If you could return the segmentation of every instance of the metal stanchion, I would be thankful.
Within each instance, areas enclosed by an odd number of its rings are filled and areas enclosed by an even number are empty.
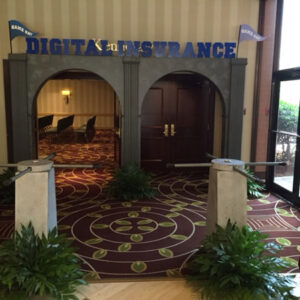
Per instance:
[[[212,159],[216,159],[217,157],[211,154],[207,153],[206,154],[207,157]]]
[[[213,164],[209,163],[177,163],[173,164],[167,164],[167,168],[172,168],[170,167],[179,168],[196,167],[209,167]]]
[[[43,159],[23,161],[16,164],[1,164],[2,167],[13,167],[18,169],[18,173],[10,178],[4,181],[4,185],[8,185],[16,181],[15,212],[15,226],[16,230],[20,230],[22,224],[26,226],[30,221],[33,225],[36,232],[41,235],[42,233],[47,235],[49,230],[50,230],[57,226],[56,196],[55,189],[54,168],[100,168],[101,164],[54,164],[50,159],[57,155],[54,153]]]
[[[54,164],[53,167],[56,168],[94,168],[98,169],[101,168],[101,164]]]
[[[56,155],[56,153],[53,153],[48,156],[42,159],[45,160],[49,160],[55,157]]]
[[[263,184],[265,184],[265,181],[261,179],[256,177],[249,174],[245,171],[244,170],[239,168],[233,167],[234,170],[238,172],[244,176],[257,182]]]
[[[224,227],[229,219],[239,226],[243,226],[247,224],[247,182],[246,178],[249,178],[260,183],[264,184],[264,181],[256,177],[249,174],[245,170],[245,166],[266,166],[270,167],[275,166],[285,166],[287,162],[250,162],[246,163],[242,161],[233,159],[220,159],[210,154],[206,156],[212,159],[212,163],[192,163],[168,164],[167,167],[181,168],[192,167],[210,167],[207,218],[207,232],[208,234],[215,230],[215,223]]]
[[[52,167],[57,168],[94,168],[98,169],[102,167],[102,165],[100,164],[52,164]],[[17,174],[4,181],[3,180],[3,185],[7,186],[14,182],[21,177],[26,174],[32,171],[32,167],[28,167]],[[54,153],[45,158],[41,160],[34,160],[29,162],[31,162],[35,163],[43,161],[46,161],[54,157],[56,154]],[[17,168],[20,164],[0,164],[0,167],[12,168]]]
[[[14,182],[15,181],[19,178],[32,171],[32,169],[33,168],[29,167],[24,170],[20,172],[14,176],[9,178],[10,179],[4,180],[2,184],[5,186],[7,186]]]
[[[285,162],[247,162],[249,163],[245,163],[245,165],[250,166],[285,166],[288,164]]]

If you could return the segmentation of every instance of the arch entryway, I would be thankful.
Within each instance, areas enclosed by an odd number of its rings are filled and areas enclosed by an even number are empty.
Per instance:
[[[215,59],[172,58],[116,57],[67,55],[36,55],[14,54],[9,56],[7,67],[7,96],[6,107],[7,113],[8,143],[10,156],[8,161],[15,162],[37,157],[36,148],[35,127],[36,117],[34,109],[36,95],[43,83],[50,77],[64,70],[71,69],[83,69],[97,74],[111,85],[120,100],[122,126],[121,130],[122,150],[122,164],[129,162],[135,162],[140,163],[141,153],[141,111],[144,97],[151,86],[160,78],[170,73],[186,70],[201,74],[212,81],[218,89],[223,100],[223,139],[222,156],[239,159],[241,154],[241,145],[243,114],[244,81],[245,75],[246,59]]]
[[[162,77],[153,84],[144,97],[141,114],[141,164],[143,168],[154,170],[164,170],[169,163],[187,163],[206,162],[208,159],[205,153],[213,153],[219,156],[221,154],[222,136],[222,106],[221,96],[216,87],[209,79],[197,73],[184,71],[180,72],[175,72]]]
[[[63,163],[83,163],[94,162],[109,163],[117,166],[120,162],[120,106],[118,97],[116,93],[109,83],[98,75],[83,69],[68,69],[53,75],[45,81],[36,96],[34,108],[36,112],[37,121],[36,126],[37,153],[39,157],[44,157],[54,152],[57,154],[56,161]],[[62,91],[69,91],[70,95],[62,95]],[[67,121],[70,117],[72,119],[71,123]]]

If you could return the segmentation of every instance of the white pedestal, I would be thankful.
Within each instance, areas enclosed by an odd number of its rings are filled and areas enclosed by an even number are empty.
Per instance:
[[[18,171],[23,171],[29,167],[33,170],[16,180],[15,217],[15,229],[19,231],[22,224],[26,226],[31,222],[36,231],[40,236],[43,232],[47,237],[49,229],[50,230],[57,226],[56,199],[54,175],[54,169],[52,168],[53,162],[46,160],[31,160],[18,163]]]
[[[237,223],[238,226],[245,226],[247,223],[247,178],[236,171],[234,171],[233,166],[241,168],[244,168],[244,162],[238,160],[228,159],[216,159],[212,161],[212,165],[210,169],[209,182],[208,204],[207,217],[207,235],[215,231],[215,225],[217,224],[223,227],[227,224],[228,219],[230,219],[232,223]]]

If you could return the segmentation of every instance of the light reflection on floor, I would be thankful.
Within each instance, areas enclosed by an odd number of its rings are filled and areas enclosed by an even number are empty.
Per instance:
[[[294,177],[292,176],[279,176],[281,177],[276,177],[274,178],[274,182],[284,188],[287,189],[287,190],[292,192],[293,190],[293,181]]]

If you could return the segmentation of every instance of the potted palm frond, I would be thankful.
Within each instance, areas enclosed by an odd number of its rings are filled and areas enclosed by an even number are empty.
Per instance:
[[[264,186],[258,182],[251,178],[247,177],[247,191],[248,197],[255,198],[261,198],[265,196],[262,193],[263,189],[264,191]],[[254,176],[254,173],[248,168],[250,167],[246,167],[245,170],[249,175]]]
[[[73,300],[78,299],[74,294],[78,285],[87,284],[83,279],[83,273],[80,269],[78,263],[78,257],[74,254],[74,250],[70,245],[71,241],[58,234],[56,229],[50,230],[47,238],[44,234],[40,237],[35,231],[31,223],[27,227],[23,226],[19,232],[14,232],[12,239],[3,242],[0,246],[0,299],[7,300],[14,299],[18,300],[33,299],[56,299]]]
[[[284,276],[280,274],[288,265],[286,261],[277,256],[281,246],[274,243],[267,243],[262,241],[268,236],[257,231],[253,231],[247,226],[240,228],[228,221],[226,228],[217,225],[215,232],[205,238],[201,243],[199,250],[191,259],[187,264],[185,274],[187,281],[194,287],[195,291],[201,295],[201,299],[228,300],[254,300],[282,299],[286,300],[293,299],[298,299],[290,293],[295,286],[295,284],[292,276]]]
[[[119,169],[115,170],[112,180],[107,183],[106,189],[108,194],[118,199],[125,200],[133,200],[145,198],[151,198],[154,194],[154,190],[150,183],[152,178],[151,174],[144,171],[135,164],[133,163],[128,163]]]
[[[4,182],[10,178],[15,175],[15,168],[9,168],[7,169],[6,169],[0,173],[0,204],[12,204],[14,203],[15,195],[15,184],[13,183],[7,186],[3,184]]]

